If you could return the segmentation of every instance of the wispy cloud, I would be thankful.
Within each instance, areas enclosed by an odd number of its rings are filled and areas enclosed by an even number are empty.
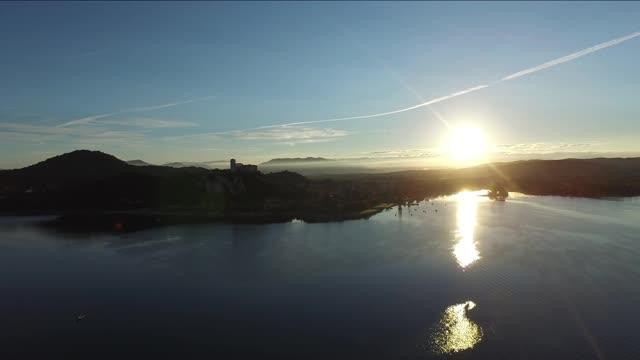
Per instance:
[[[512,156],[539,155],[559,153],[593,153],[598,150],[602,151],[602,143],[589,143],[539,142],[535,143],[501,144],[493,146],[489,151],[489,157]],[[353,158],[364,159],[389,159],[394,158],[398,159],[421,158],[430,158],[443,156],[449,158],[449,150],[442,148],[404,149],[384,149],[365,152]]]
[[[312,139],[296,140],[286,141],[275,143],[279,145],[294,146],[301,144],[308,144],[325,143],[334,141],[337,139],[334,137],[330,138],[324,138]]]
[[[528,68],[506,76],[491,83],[471,87],[443,96],[439,97],[411,106],[395,110],[383,112],[353,116],[307,121],[270,125],[253,128],[246,130],[254,130],[303,125],[354,120],[381,117],[413,110],[431,105],[463,95],[493,86],[499,83],[511,80],[549,68],[554,66],[574,60],[587,55],[622,43],[633,39],[640,36],[640,32],[635,32],[625,36],[595,45],[580,51],[543,63],[543,64]],[[218,132],[217,134],[225,134],[234,132],[235,131]]]
[[[329,128],[320,128],[297,126],[287,126],[274,128],[241,130],[221,132],[203,133],[187,135],[169,136],[160,137],[160,140],[170,143],[176,143],[189,144],[192,146],[205,146],[210,145],[212,141],[231,140],[266,142],[273,144],[286,145],[292,145],[318,143],[334,141],[342,137],[352,134],[345,130]],[[243,151],[248,148],[242,147]]]
[[[541,142],[537,143],[504,144],[502,144],[495,146],[492,152],[496,153],[513,154],[541,154],[567,151],[576,152],[582,152],[591,151],[599,144],[585,143],[548,143]]]
[[[61,128],[44,126],[38,125],[33,125],[16,123],[6,122],[0,122],[0,129],[8,130],[13,132],[24,133],[33,133],[47,135],[59,135],[76,134],[83,133],[84,131],[76,129]]]
[[[197,125],[191,122],[178,121],[170,120],[148,119],[142,118],[135,118],[137,119],[117,120],[103,120],[98,122],[101,124],[116,125],[143,128],[149,129],[160,128],[175,128],[192,127]]]
[[[365,156],[374,158],[379,157],[401,157],[399,158],[408,157],[422,157],[431,156],[435,149],[393,149],[391,150],[384,150],[370,151],[361,154]]]
[[[348,131],[328,128],[321,129],[305,127],[292,126],[260,130],[236,131],[227,135],[237,139],[248,140],[268,140],[279,141],[292,140],[298,142],[313,140],[336,138],[348,135]]]
[[[157,110],[181,105],[191,103],[208,100],[215,98],[215,96],[206,96],[187,100],[168,103],[160,105],[143,107],[137,107],[104,114],[94,115],[82,118],[69,121],[64,123],[57,126],[55,126],[59,128],[85,124],[93,122],[97,120],[114,116],[129,113],[141,112]]]
[[[0,122],[0,138],[4,141],[35,142],[46,142],[55,141],[81,145],[107,143],[123,143],[142,142],[146,137],[146,133],[139,131],[115,131],[99,126],[86,126],[70,128],[61,128],[44,126],[13,123]]]
[[[112,113],[98,115],[95,115],[82,118],[73,120],[56,126],[57,128],[70,127],[70,126],[86,124],[93,122],[99,119],[105,118],[113,116],[124,113],[122,112],[116,112]]]
[[[4,129],[11,132],[20,133],[26,133],[46,135],[58,135],[81,136],[97,136],[111,130],[104,127],[98,126],[88,126],[72,128],[61,128],[38,125],[34,125],[14,123],[0,122],[0,129]],[[122,133],[133,133],[131,132],[119,132]]]
[[[21,142],[34,142],[39,143],[45,141],[50,137],[47,135],[30,133],[10,132],[4,131],[0,131],[0,139],[4,142],[14,141]]]

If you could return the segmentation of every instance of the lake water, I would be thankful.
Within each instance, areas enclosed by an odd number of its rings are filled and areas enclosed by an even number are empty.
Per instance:
[[[472,192],[420,203],[416,206],[390,209],[367,220],[317,224],[295,223],[265,225],[191,225],[166,227],[122,235],[56,233],[34,225],[34,218],[0,218],[0,358],[5,359],[99,358],[318,359],[640,359],[640,199],[602,200],[513,195],[505,202],[493,202]]]

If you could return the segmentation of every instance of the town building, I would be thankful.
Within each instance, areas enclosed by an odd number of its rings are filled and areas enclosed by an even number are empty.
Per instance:
[[[246,173],[255,173],[259,170],[258,169],[257,165],[247,164],[238,163],[235,159],[231,159],[230,162],[230,168],[231,172]]]

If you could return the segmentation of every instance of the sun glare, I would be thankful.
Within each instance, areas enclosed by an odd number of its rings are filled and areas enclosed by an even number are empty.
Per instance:
[[[488,145],[484,136],[481,130],[475,127],[465,126],[467,127],[460,127],[453,130],[448,145],[448,151],[455,159],[468,161],[471,160],[478,160],[484,157],[488,150]]]
[[[476,246],[475,235],[474,237],[477,215],[477,206],[478,196],[477,192],[472,192],[464,191],[456,195],[458,201],[457,222],[457,227],[454,239],[456,243],[453,248],[453,253],[458,263],[463,269],[480,259],[480,254]]]

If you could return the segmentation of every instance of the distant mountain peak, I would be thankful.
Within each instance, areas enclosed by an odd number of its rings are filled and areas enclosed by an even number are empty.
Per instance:
[[[112,155],[100,151],[84,150],[74,150],[74,151],[55,156],[30,166],[28,168],[46,167],[52,165],[57,165],[64,164],[70,166],[74,165],[74,164],[82,166],[87,165],[99,165],[126,166],[126,163]]]
[[[165,163],[161,166],[177,168],[193,167],[197,167],[207,169],[228,168],[229,164],[228,160],[214,160],[210,161],[192,162],[187,161],[173,162]]]
[[[71,152],[55,156],[30,166],[17,170],[25,177],[24,180],[42,183],[64,183],[89,179],[109,177],[129,170],[131,166],[114,156],[99,151],[81,150],[76,150]]]
[[[192,162],[169,162],[171,163],[166,163],[161,166],[179,168],[189,168],[193,167],[206,169],[210,169],[210,168],[206,163]]]
[[[186,164],[181,162],[169,162],[171,163],[166,163],[161,166],[174,167],[178,168],[182,167],[185,167],[190,166]]]
[[[129,165],[138,166],[148,166],[152,165],[144,161],[139,159],[134,159],[136,160],[132,160],[126,161]]]

